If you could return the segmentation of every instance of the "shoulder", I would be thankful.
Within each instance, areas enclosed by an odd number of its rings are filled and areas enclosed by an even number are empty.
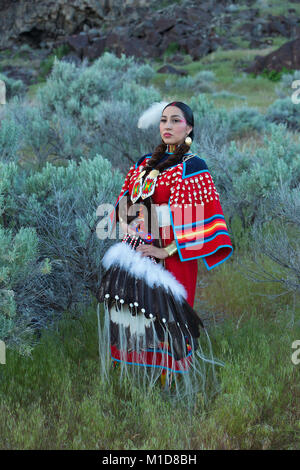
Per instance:
[[[202,172],[209,171],[206,163],[204,159],[200,158],[198,155],[194,155],[194,156],[188,159],[187,161],[183,162],[183,170],[182,177],[183,179],[191,176],[196,175]]]
[[[153,153],[150,153],[143,155],[136,163],[134,166],[136,168],[147,159],[150,158],[151,158],[152,154]]]

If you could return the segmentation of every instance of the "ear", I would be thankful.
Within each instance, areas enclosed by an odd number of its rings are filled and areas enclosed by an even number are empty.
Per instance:
[[[187,125],[188,137],[190,133],[192,131],[193,127],[189,125]]]

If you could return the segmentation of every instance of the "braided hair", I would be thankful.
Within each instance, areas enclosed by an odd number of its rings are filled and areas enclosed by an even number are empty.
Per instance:
[[[181,162],[182,158],[189,150],[191,147],[184,142],[182,144],[178,145],[173,154],[170,154],[164,162],[158,163],[164,156],[166,152],[167,146],[163,141],[154,150],[151,157],[148,161],[144,168],[145,172],[143,178],[144,180],[153,168],[161,172],[168,168]],[[181,109],[188,124],[194,127],[194,120],[193,113],[190,107],[184,103],[179,101],[175,101],[166,105],[162,112],[169,106],[175,106]],[[148,215],[150,214],[153,201],[151,196],[143,200],[141,196],[134,204],[142,204],[146,207]],[[154,217],[151,221],[151,217],[148,217],[148,224],[149,232],[159,233],[157,217]],[[131,221],[135,219],[136,216],[127,216],[127,223],[131,223]],[[153,244],[159,248],[161,244],[159,240],[154,239]],[[194,135],[193,128],[189,135],[189,136],[193,141]],[[127,209],[128,211],[133,204],[130,199]],[[155,227],[150,227],[153,221]]]

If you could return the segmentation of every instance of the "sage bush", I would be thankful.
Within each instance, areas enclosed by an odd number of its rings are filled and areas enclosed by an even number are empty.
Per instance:
[[[51,327],[65,311],[76,314],[95,297],[101,278],[101,260],[107,247],[114,241],[108,238],[99,239],[97,235],[97,224],[100,218],[96,211],[100,204],[110,204],[117,196],[123,179],[119,171],[113,172],[110,162],[97,154],[93,159],[82,158],[79,165],[74,161],[70,162],[67,167],[57,167],[48,162],[41,171],[26,172],[13,162],[0,164],[0,200],[1,204],[0,223],[0,338],[12,347],[16,347],[22,352],[29,351],[38,337],[37,333],[42,329]]]

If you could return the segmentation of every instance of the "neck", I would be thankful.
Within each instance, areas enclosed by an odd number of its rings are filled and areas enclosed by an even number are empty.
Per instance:
[[[166,153],[174,153],[177,148],[180,145],[176,144],[167,144]]]
[[[177,148],[178,146],[179,148],[179,144],[167,144],[167,149],[166,147],[165,153],[171,154],[169,153],[174,153]],[[192,152],[188,152],[189,155]]]

